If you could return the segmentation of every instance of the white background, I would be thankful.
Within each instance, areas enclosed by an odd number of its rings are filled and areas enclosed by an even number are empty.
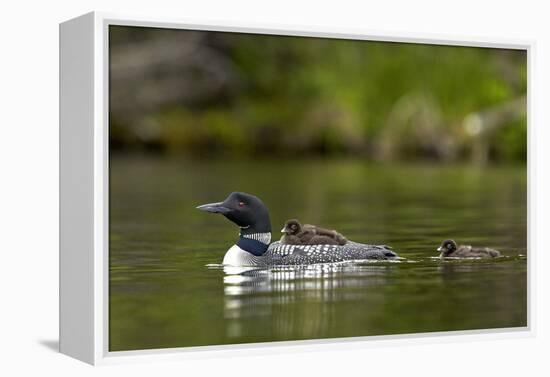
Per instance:
[[[550,375],[549,284],[548,216],[549,206],[548,158],[550,147],[548,106],[550,101],[550,12],[544,1],[428,1],[422,0],[334,1],[324,4],[319,0],[310,2],[294,0],[218,1],[152,0],[14,1],[1,3],[0,42],[1,87],[0,118],[0,256],[1,301],[0,314],[0,376],[57,374],[74,376],[99,375],[119,376],[210,375],[382,375],[462,376],[466,375],[533,376]],[[536,262],[534,296],[537,335],[531,338],[441,343],[433,339],[418,345],[385,346],[360,349],[308,352],[298,351],[276,355],[113,366],[94,368],[54,352],[58,334],[58,23],[92,10],[177,17],[206,22],[220,20],[291,25],[298,29],[302,25],[360,29],[364,31],[426,33],[443,38],[447,36],[516,38],[534,40],[537,44],[533,77],[533,116],[529,123],[535,130],[530,153],[536,169],[530,180],[536,194],[532,196],[531,241],[530,257]]]

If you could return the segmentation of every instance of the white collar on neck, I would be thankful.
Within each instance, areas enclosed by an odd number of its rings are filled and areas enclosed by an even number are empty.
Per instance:
[[[240,236],[244,238],[252,239],[263,243],[267,245],[271,244],[271,235],[270,231],[265,233],[243,234],[241,232]]]

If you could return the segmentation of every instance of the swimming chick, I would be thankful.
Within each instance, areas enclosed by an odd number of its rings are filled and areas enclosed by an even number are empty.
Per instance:
[[[286,221],[284,228],[281,231],[283,235],[280,240],[282,244],[301,245],[344,245],[347,243],[347,239],[341,234],[334,230],[325,229],[314,225],[306,224],[302,225],[296,218]]]
[[[458,246],[454,240],[445,240],[437,250],[441,253],[440,256],[442,258],[446,257],[459,258],[490,258],[497,257],[501,255],[499,251],[487,247],[481,248],[475,248],[469,245],[462,245]]]

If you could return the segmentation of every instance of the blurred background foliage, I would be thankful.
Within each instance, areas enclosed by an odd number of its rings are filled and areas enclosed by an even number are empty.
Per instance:
[[[515,50],[263,35],[110,26],[110,126],[111,148],[112,152],[147,151],[162,153],[184,153],[198,157],[270,157],[351,156],[383,161],[394,160],[427,159],[436,161],[511,162],[526,161],[526,104],[527,60],[525,51]]]

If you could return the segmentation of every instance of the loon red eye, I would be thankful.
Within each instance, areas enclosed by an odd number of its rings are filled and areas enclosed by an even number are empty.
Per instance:
[[[245,204],[245,203],[241,201],[241,202],[238,203],[239,207],[243,207]]]

